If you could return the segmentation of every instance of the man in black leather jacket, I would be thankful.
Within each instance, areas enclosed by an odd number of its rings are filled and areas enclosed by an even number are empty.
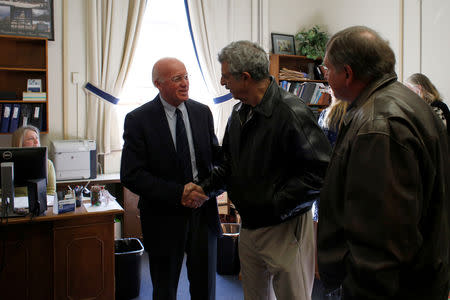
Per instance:
[[[335,96],[351,103],[344,118],[327,173],[320,201],[320,220],[318,226],[318,255],[321,280],[330,288],[343,287],[343,299],[447,299],[449,284],[449,256],[450,174],[448,141],[443,124],[424,101],[398,81],[394,71],[395,56],[388,44],[374,31],[366,27],[357,26],[348,28],[334,35],[328,43],[324,63],[327,70],[327,78]]]
[[[244,293],[246,299],[273,299],[273,293],[279,299],[310,299],[312,288],[314,269],[314,241],[311,211],[311,206],[318,195],[329,160],[330,146],[325,136],[319,127],[312,112],[302,100],[279,87],[268,71],[269,63],[265,51],[256,44],[246,41],[238,41],[226,46],[219,54],[222,70],[221,84],[230,90],[234,98],[241,100],[234,108],[228,123],[223,142],[224,162],[214,170],[210,181],[201,184],[205,192],[222,186],[226,187],[229,196],[242,218],[242,226],[239,243],[239,252]]]

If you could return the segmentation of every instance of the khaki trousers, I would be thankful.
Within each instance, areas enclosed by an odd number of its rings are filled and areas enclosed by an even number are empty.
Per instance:
[[[239,241],[239,253],[244,294],[246,300],[307,300],[311,299],[314,276],[314,236],[312,216],[311,211],[277,225],[255,229],[241,229]]]

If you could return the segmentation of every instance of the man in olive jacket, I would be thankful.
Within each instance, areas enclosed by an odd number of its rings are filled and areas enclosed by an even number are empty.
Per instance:
[[[398,81],[394,71],[395,57],[391,48],[376,32],[366,27],[351,27],[335,34],[328,43],[324,63],[327,69],[327,78],[336,97],[351,102],[342,124],[321,194],[318,230],[318,255],[321,280],[331,289],[343,286],[343,300],[354,299],[447,299],[449,284],[449,205],[450,177],[448,139],[443,124],[424,101]]]
[[[242,228],[239,241],[239,252],[244,294],[246,299],[273,299],[273,293],[279,299],[311,299],[314,268],[314,240],[311,210],[312,204],[317,198],[329,159],[330,147],[327,139],[318,125],[312,112],[302,100],[279,87],[274,79],[268,73],[269,62],[265,51],[256,44],[246,41],[238,41],[230,44],[219,53],[219,60],[222,65],[222,74],[221,83],[241,102],[236,104],[229,120],[223,142],[224,162],[214,170],[210,182],[203,183],[205,193],[216,185],[225,184],[229,196],[242,218]]]

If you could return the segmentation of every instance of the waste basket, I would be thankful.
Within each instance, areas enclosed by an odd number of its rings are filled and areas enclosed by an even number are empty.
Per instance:
[[[140,292],[141,272],[141,258],[144,252],[144,248],[140,240],[136,238],[125,238],[121,239],[115,240],[115,269],[116,299],[130,299],[138,297]]]
[[[240,269],[239,257],[238,252],[238,241],[240,230],[240,223],[222,223],[223,236],[218,239],[217,252],[217,273],[223,275],[235,275],[239,273]]]

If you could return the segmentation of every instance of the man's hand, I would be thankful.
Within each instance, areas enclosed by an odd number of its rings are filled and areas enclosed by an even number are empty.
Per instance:
[[[199,186],[191,182],[185,185],[181,201],[182,205],[188,207],[193,208],[197,208],[201,206],[205,201],[209,199],[209,197],[205,195],[203,189]]]

